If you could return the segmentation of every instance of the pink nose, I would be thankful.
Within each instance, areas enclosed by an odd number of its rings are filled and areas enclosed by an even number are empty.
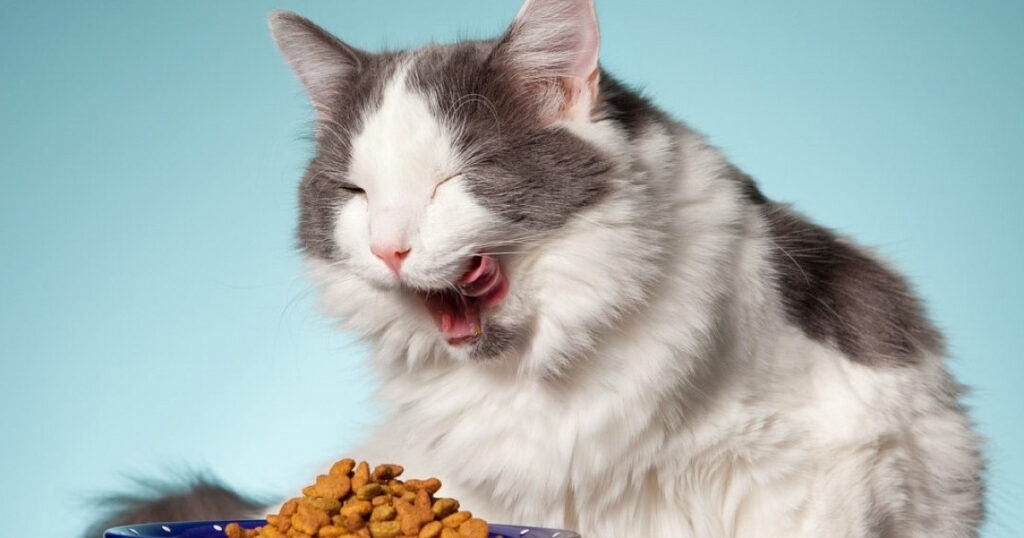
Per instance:
[[[397,247],[394,245],[372,245],[371,252],[380,259],[397,275],[400,273],[401,264],[410,252],[411,248],[407,247]]]

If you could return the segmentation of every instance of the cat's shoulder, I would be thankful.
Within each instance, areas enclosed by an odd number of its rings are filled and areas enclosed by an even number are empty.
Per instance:
[[[924,308],[907,279],[875,253],[816,223],[788,206],[763,198],[757,204],[764,222],[764,239],[769,242],[772,280],[780,296],[786,317],[810,338],[830,344],[855,361],[874,366],[912,364],[925,354],[942,354],[943,339],[928,318]]]

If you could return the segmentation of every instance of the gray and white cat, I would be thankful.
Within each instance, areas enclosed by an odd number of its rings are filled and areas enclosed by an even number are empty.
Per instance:
[[[373,358],[391,416],[357,457],[406,464],[412,475],[439,475],[448,492],[489,520],[578,529],[588,538],[655,537],[975,537],[984,512],[979,441],[956,398],[960,389],[944,367],[942,342],[905,280],[863,249],[761,195],[754,183],[695,132],[666,115],[598,67],[598,25],[592,0],[528,0],[503,37],[378,55],[354,49],[298,15],[276,12],[269,21],[274,38],[308,92],[317,116],[317,151],[302,182],[299,235],[328,312],[375,345]]]
[[[277,12],[269,19],[274,38],[308,92],[317,116],[316,152],[302,181],[299,236],[328,311],[374,345],[373,360],[391,416],[356,457],[404,464],[412,475],[439,476],[449,494],[491,521],[577,529],[587,538],[683,537],[975,537],[984,511],[980,442],[957,400],[959,388],[944,367],[942,342],[904,279],[868,252],[763,196],[752,181],[691,129],[666,115],[598,67],[598,25],[592,0],[529,0],[499,39],[384,53],[357,51],[297,14]]]

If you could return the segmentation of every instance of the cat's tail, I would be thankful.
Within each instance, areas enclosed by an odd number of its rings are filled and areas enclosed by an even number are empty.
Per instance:
[[[104,494],[89,501],[89,505],[99,514],[96,521],[82,534],[80,538],[102,538],[104,530],[112,527],[137,523],[173,521],[246,519],[263,516],[269,503],[240,494],[225,486],[217,479],[207,473],[191,472],[174,480],[132,479],[133,485],[129,491]]]

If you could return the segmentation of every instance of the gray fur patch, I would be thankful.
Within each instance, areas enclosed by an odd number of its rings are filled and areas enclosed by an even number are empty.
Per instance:
[[[82,534],[82,538],[99,538],[107,528],[138,523],[177,521],[246,519],[256,516],[261,509],[270,503],[243,496],[226,487],[212,477],[201,474],[189,477],[177,484],[136,479],[136,492],[105,495],[92,501],[93,505],[105,514]]]
[[[648,126],[655,123],[668,124],[674,123],[664,113],[636,90],[630,89],[606,72],[602,71],[600,80],[599,95],[599,102],[596,113],[596,121],[612,121],[617,123],[633,140],[642,135]]]
[[[428,97],[434,112],[457,132],[456,147],[468,162],[464,174],[469,189],[479,203],[514,226],[533,231],[552,229],[561,225],[573,214],[597,201],[609,189],[606,175],[612,168],[612,163],[594,147],[563,129],[546,127],[541,118],[539,102],[514,83],[516,75],[493,54],[491,42],[467,42],[454,45],[429,47],[418,52],[409,80],[410,88]]]
[[[747,174],[735,166],[730,164],[725,175],[725,177],[733,181],[739,186],[741,195],[749,202],[756,205],[763,205],[769,202],[768,198],[762,193],[754,180]]]
[[[808,221],[784,206],[770,202],[761,206],[768,229],[768,239],[774,243],[772,262],[787,317],[811,338],[831,343],[855,361],[877,366],[913,363],[921,351],[940,352],[943,346],[941,337],[926,317],[924,310],[904,278],[861,250],[838,237],[831,231]]]
[[[482,333],[482,338],[474,347],[471,351],[472,358],[479,360],[483,360],[496,357],[511,348],[522,331],[513,329],[491,321],[486,321]]]
[[[317,152],[308,166],[299,188],[300,198],[300,216],[297,234],[300,245],[307,253],[326,260],[336,260],[341,256],[333,237],[336,212],[341,205],[355,194],[344,189],[349,166],[352,138],[358,132],[369,113],[379,108],[386,83],[394,73],[399,55],[391,53],[371,54],[363,53],[359,68],[349,80],[337,81],[344,89],[337,91],[338,98],[331,103],[327,112],[328,119],[318,124]]]

